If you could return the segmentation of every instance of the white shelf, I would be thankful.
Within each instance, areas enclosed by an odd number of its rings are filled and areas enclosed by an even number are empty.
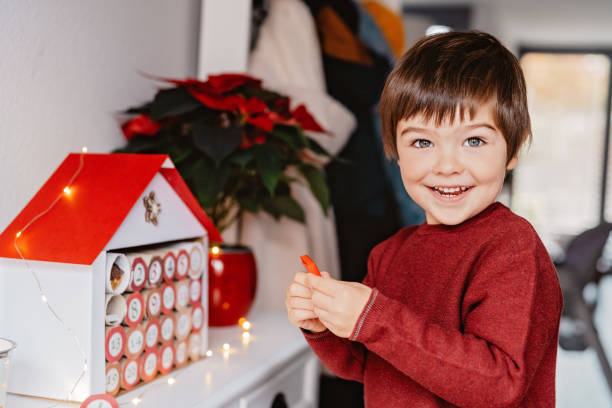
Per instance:
[[[239,398],[251,392],[280,373],[292,362],[301,358],[309,358],[312,354],[300,331],[288,322],[286,313],[267,311],[257,311],[249,316],[252,326],[249,345],[242,345],[242,331],[238,326],[210,329],[210,348],[213,352],[213,356],[174,371],[117,398],[121,407],[133,407],[130,401],[139,395],[142,400],[138,408],[159,408],[163,407],[200,408],[234,406]],[[9,394],[7,408],[49,408],[74,407],[79,405]],[[304,391],[311,395],[306,400],[315,399],[316,385],[311,385],[309,390]],[[223,357],[222,346],[226,342],[232,347],[227,357]],[[171,386],[167,383],[171,376],[177,381]],[[310,378],[305,381],[309,386],[314,380]]]

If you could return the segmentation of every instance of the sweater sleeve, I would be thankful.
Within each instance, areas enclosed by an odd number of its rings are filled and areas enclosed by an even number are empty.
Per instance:
[[[401,302],[374,290],[350,338],[361,343],[406,375],[436,395],[460,407],[515,407],[520,404],[546,351],[556,339],[562,304],[558,280],[553,265],[534,231],[524,231],[488,244],[476,261],[461,302],[461,330],[450,329],[427,321]]]
[[[329,330],[318,333],[313,333],[302,330],[307,341],[315,353],[329,370],[341,378],[362,382],[366,359],[367,351],[362,343],[339,337],[335,335]],[[362,283],[370,287],[374,287],[374,263],[379,261],[382,251],[383,243],[373,249],[368,260],[368,272]]]

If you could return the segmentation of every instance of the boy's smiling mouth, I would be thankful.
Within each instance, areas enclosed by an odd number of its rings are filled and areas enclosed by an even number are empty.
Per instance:
[[[466,192],[472,188],[472,186],[466,186],[457,185],[453,186],[428,186],[429,189],[441,198],[450,199],[456,199]]]

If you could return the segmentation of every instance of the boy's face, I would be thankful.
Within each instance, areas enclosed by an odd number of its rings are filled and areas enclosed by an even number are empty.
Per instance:
[[[398,153],[398,162],[406,191],[415,202],[425,210],[428,224],[456,225],[476,215],[494,202],[502,186],[506,171],[516,166],[516,157],[506,164],[507,148],[505,138],[495,124],[492,103],[490,102],[479,108],[474,117],[469,118],[469,114],[464,115],[464,122],[460,122],[458,111],[452,124],[447,121],[438,127],[433,120],[425,122],[421,116],[400,120],[396,130],[396,138]]]

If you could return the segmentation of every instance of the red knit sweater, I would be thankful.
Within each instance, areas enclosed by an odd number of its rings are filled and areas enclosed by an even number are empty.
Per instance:
[[[329,332],[305,334],[307,341],[326,366],[340,377],[363,382],[366,407],[541,407],[555,407],[555,375],[558,332],[563,300],[557,274],[548,254],[531,225],[500,203],[494,203],[478,215],[456,226],[424,224],[405,228],[373,249],[368,260],[368,274],[363,283],[374,288],[349,340],[340,338]]]

